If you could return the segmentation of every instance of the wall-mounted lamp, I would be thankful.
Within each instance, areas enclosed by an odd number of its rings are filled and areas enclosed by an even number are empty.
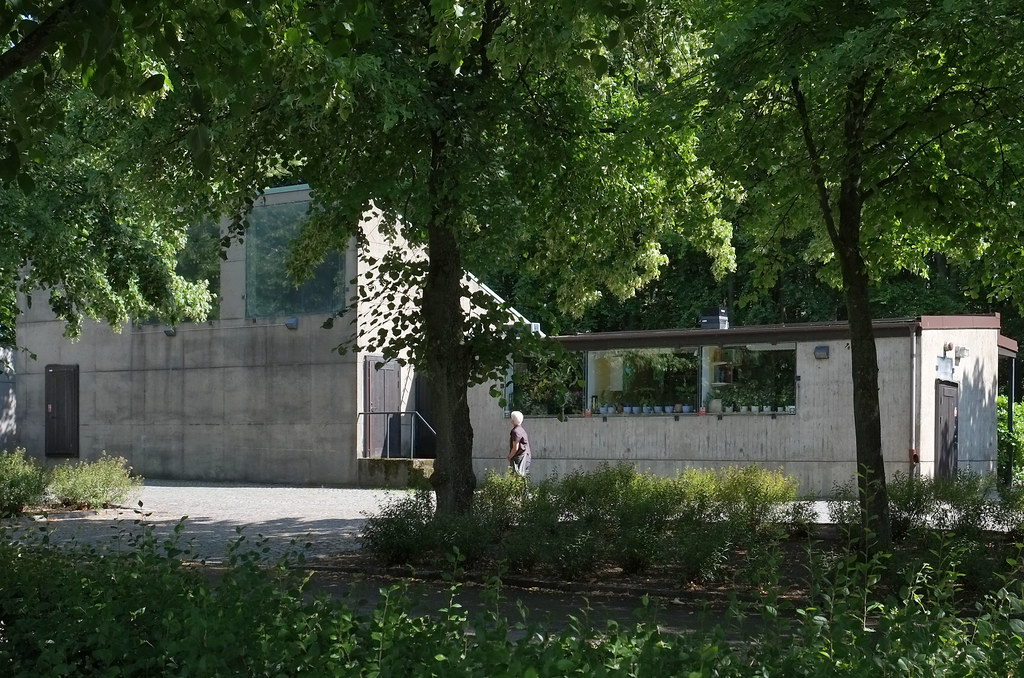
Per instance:
[[[830,350],[828,345],[824,345],[822,346],[816,346],[813,351],[815,359],[821,360],[825,360],[829,359]]]
[[[293,317],[286,319],[285,324],[286,328],[292,330],[296,330],[298,327],[298,321],[297,317]]]
[[[171,337],[175,336],[176,334],[176,329],[177,328],[168,326],[169,327],[165,327],[163,331],[166,336]]]

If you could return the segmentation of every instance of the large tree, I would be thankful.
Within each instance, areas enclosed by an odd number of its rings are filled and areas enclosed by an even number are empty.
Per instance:
[[[293,269],[300,274],[331,250],[343,248],[371,207],[412,245],[422,247],[427,260],[393,255],[378,263],[379,278],[391,284],[392,331],[369,337],[396,352],[405,348],[430,382],[438,437],[433,480],[441,512],[468,511],[475,483],[471,460],[473,441],[467,398],[468,387],[503,371],[515,330],[506,330],[504,309],[468,314],[469,302],[487,302],[466,285],[464,275],[501,258],[550,281],[549,301],[563,309],[576,309],[595,299],[599,288],[627,296],[655,274],[662,258],[657,245],[659,233],[675,226],[679,205],[701,204],[686,226],[725,267],[729,265],[728,225],[703,203],[718,192],[689,178],[684,164],[663,162],[664,156],[688,157],[692,134],[667,128],[655,135],[629,122],[647,105],[657,66],[654,58],[618,48],[629,41],[601,5],[480,0],[474,2],[298,3],[273,7],[262,19],[268,42],[259,47],[263,78],[230,78],[213,87],[194,82],[188,69],[168,68],[173,87],[156,111],[149,136],[155,148],[183,147],[190,156],[205,153],[211,175],[224,180],[223,206],[241,205],[268,170],[292,171],[312,186],[314,204],[307,227],[294,246]],[[659,35],[667,47],[659,59],[672,64],[682,59],[684,43]],[[231,67],[215,49],[203,54],[211,69]],[[156,175],[174,174],[167,155]],[[672,168],[672,178],[656,172],[657,167]]]
[[[860,0],[825,3],[797,0],[738,3],[725,0],[688,4],[685,11],[706,46],[692,80],[681,81],[675,104],[696,111],[702,127],[702,156],[720,175],[743,184],[745,199],[732,214],[766,246],[810,232],[807,256],[833,269],[843,289],[850,326],[857,458],[864,527],[883,548],[890,541],[879,410],[877,364],[869,292],[871,279],[895,270],[922,271],[929,252],[942,252],[953,260],[968,261],[999,251],[1018,241],[1021,225],[1020,151],[1024,133],[1019,114],[1024,97],[1024,63],[1018,38],[1024,33],[1021,4],[1009,0],[951,1]]]
[[[264,2],[228,2],[247,11],[224,9],[216,3],[157,0],[107,0],[7,1],[0,4],[0,204],[0,347],[15,347],[19,290],[30,303],[44,295],[73,336],[86,314],[118,324],[132,317],[160,314],[172,320],[184,316],[203,317],[210,303],[203,285],[192,284],[175,273],[175,259],[188,225],[208,210],[200,174],[192,184],[173,178],[159,186],[141,171],[136,156],[149,142],[138,123],[152,115],[153,103],[167,87],[163,64],[169,59],[190,70],[195,81],[209,82],[224,75],[208,71],[202,54],[211,45],[239,64],[251,53],[250,34],[261,35],[252,22]],[[201,150],[207,139],[195,132],[192,145]]]

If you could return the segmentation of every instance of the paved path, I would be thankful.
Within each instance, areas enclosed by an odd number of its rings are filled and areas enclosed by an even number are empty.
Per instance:
[[[273,560],[287,552],[296,543],[301,547],[307,544],[306,557],[311,560],[358,548],[358,536],[367,513],[374,513],[386,502],[399,494],[393,491],[148,481],[130,507],[124,508],[39,515],[5,522],[9,530],[48,535],[52,543],[76,543],[113,549],[127,548],[128,543],[149,530],[161,543],[171,537],[180,521],[182,525],[176,547],[188,551],[187,558],[214,563],[223,561],[228,545],[244,536],[243,546],[265,539],[266,555]]]

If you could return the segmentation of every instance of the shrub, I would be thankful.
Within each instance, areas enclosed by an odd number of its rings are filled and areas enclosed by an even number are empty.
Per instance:
[[[934,487],[932,478],[911,475],[897,471],[887,486],[890,516],[891,535],[894,542],[900,542],[913,535],[919,535],[928,529],[929,518],[935,509]]]
[[[412,564],[426,556],[436,543],[432,533],[434,508],[432,492],[422,490],[403,495],[385,505],[377,514],[369,515],[360,537],[362,545],[388,565]]]
[[[437,556],[446,557],[458,552],[463,566],[471,567],[488,553],[495,542],[497,533],[494,524],[484,519],[476,511],[468,514],[439,516],[435,514],[428,530],[432,542],[431,546]]]
[[[621,493],[620,500],[614,507],[614,519],[610,526],[613,557],[627,574],[641,572],[663,557],[669,535],[666,528],[680,510],[680,493],[677,485],[670,480],[651,475],[635,475]]]
[[[18,448],[13,452],[0,454],[0,518],[20,515],[25,506],[42,503],[47,481],[47,474],[43,466],[31,458],[26,457],[24,449]]]
[[[990,499],[995,496],[995,476],[988,474],[984,475],[960,468],[952,479],[935,479],[933,484],[936,506],[932,519],[934,527],[939,530],[952,532],[958,536],[976,539],[984,529],[991,527],[993,515],[990,505]]]
[[[676,564],[680,571],[680,577],[685,582],[710,582],[719,580],[727,564],[734,540],[731,528],[728,524],[721,522],[712,522],[694,519],[691,515],[677,519],[674,523],[666,555],[668,561]]]
[[[120,457],[108,457],[104,452],[98,460],[91,462],[83,461],[58,465],[52,470],[48,490],[54,502],[59,506],[76,509],[101,508],[124,504],[138,490],[142,483],[141,477],[133,477],[125,459]]]
[[[997,427],[998,469],[1001,477],[1018,477],[1024,470],[1024,403],[1014,403],[1014,430],[1012,434],[1008,431],[1008,398],[1004,394],[997,397],[997,410],[998,414]],[[1011,443],[1014,447],[1014,468],[1010,470],[1010,449]]]
[[[797,483],[795,479],[778,471],[770,471],[754,466],[730,467],[719,472],[719,501],[727,520],[733,524],[741,537],[757,538],[766,531],[773,532],[784,522],[786,507],[797,499]]]
[[[1005,530],[1012,541],[1024,541],[1024,483],[1014,483],[1008,486],[1002,484],[998,485],[998,500],[994,509],[994,518],[999,528]]]
[[[556,493],[559,480],[552,478],[544,481],[519,503],[519,509],[514,528],[503,535],[499,547],[499,558],[506,561],[510,567],[516,570],[529,570],[539,563],[552,559],[556,541],[562,527],[561,515],[562,509]]]

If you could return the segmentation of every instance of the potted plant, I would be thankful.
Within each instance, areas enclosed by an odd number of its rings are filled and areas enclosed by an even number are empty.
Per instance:
[[[735,412],[736,404],[736,396],[735,391],[731,388],[722,391],[721,399],[724,412],[729,413]]]
[[[653,409],[653,388],[648,387],[644,387],[637,390],[642,410],[645,414],[651,413]]]

